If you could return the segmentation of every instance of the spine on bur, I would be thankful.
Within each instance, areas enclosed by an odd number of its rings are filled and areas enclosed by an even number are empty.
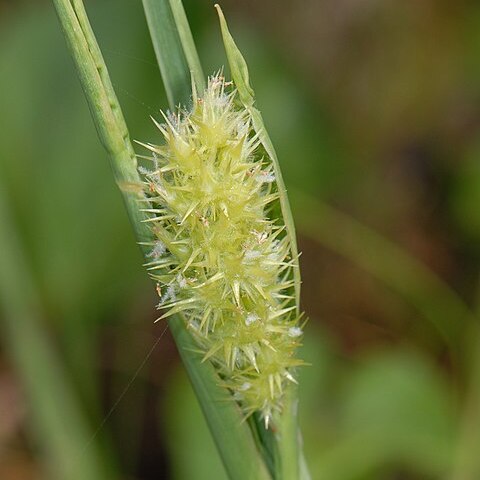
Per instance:
[[[143,176],[145,211],[149,216],[147,221],[156,240],[151,246],[147,267],[157,286],[163,318],[178,314],[182,316],[204,356],[204,361],[211,361],[217,370],[222,385],[232,392],[232,398],[239,403],[246,417],[259,411],[267,428],[282,409],[283,396],[287,382],[295,382],[295,368],[303,363],[294,355],[302,335],[301,320],[295,300],[293,273],[296,263],[282,218],[278,213],[278,193],[273,165],[253,128],[250,114],[239,102],[233,85],[218,74],[210,78],[205,92],[193,92],[191,111],[182,110],[164,115],[164,122],[156,124],[163,137],[163,145],[141,144],[150,151],[151,168],[139,170]]]

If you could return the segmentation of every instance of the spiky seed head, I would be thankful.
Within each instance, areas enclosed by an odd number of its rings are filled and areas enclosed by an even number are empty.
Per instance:
[[[148,222],[156,239],[149,255],[148,267],[159,286],[160,307],[167,309],[161,318],[181,313],[204,354],[204,359],[212,362],[222,380],[247,415],[259,410],[267,427],[276,413],[281,411],[284,391],[287,382],[295,382],[295,367],[302,364],[294,355],[302,333],[294,297],[292,277],[296,259],[292,258],[291,245],[281,218],[272,218],[278,196],[274,169],[255,132],[248,111],[237,103],[236,92],[219,74],[209,79],[207,88],[201,97],[194,94],[192,110],[164,115],[164,124],[156,123],[164,139],[163,146],[146,145],[152,153],[153,170],[142,170],[145,195],[150,205]]]

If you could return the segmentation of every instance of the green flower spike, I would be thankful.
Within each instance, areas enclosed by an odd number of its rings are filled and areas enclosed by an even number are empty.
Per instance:
[[[239,103],[233,86],[218,74],[211,77],[202,97],[193,92],[192,110],[164,115],[165,123],[155,123],[164,137],[164,145],[141,144],[152,152],[153,170],[141,169],[149,223],[156,240],[151,246],[150,261],[147,266],[158,287],[160,299],[159,308],[167,310],[160,318],[181,314],[204,355],[204,359],[213,362],[224,387],[229,389],[247,417],[259,411],[267,427],[282,409],[283,396],[287,382],[296,382],[294,368],[302,363],[294,355],[302,334],[295,298],[293,272],[296,263],[282,219],[278,217],[278,194],[273,165],[253,128],[249,112]]]

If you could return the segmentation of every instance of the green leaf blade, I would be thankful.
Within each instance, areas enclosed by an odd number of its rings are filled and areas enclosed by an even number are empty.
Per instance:
[[[187,106],[190,102],[192,93],[191,87],[193,79],[198,90],[203,91],[205,87],[204,77],[182,3],[177,0],[142,0],[157,60],[165,87],[170,108],[173,109],[179,105]]]

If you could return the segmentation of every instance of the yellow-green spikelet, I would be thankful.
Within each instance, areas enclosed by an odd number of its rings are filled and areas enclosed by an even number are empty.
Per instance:
[[[207,359],[213,362],[225,387],[230,390],[247,415],[259,410],[267,426],[276,412],[281,411],[283,394],[286,382],[295,382],[293,367],[302,363],[293,356],[302,334],[294,298],[291,246],[281,219],[269,218],[278,199],[273,168],[253,130],[248,112],[236,103],[235,91],[225,92],[228,86],[220,75],[209,78],[208,87],[201,98],[194,94],[192,111],[165,116],[165,124],[157,124],[165,140],[164,146],[145,145],[153,154],[154,171],[143,171],[150,224],[157,241],[152,246],[149,268],[158,285],[160,300],[159,307],[168,309],[162,318],[181,312]]]

